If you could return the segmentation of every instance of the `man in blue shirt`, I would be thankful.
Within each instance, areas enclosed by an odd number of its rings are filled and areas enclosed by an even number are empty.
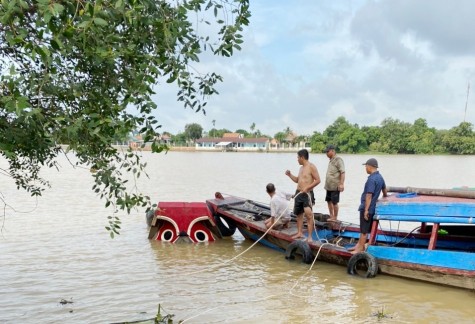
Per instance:
[[[369,175],[364,187],[364,190],[361,196],[361,202],[358,209],[360,212],[360,237],[355,247],[348,249],[353,251],[352,254],[365,251],[365,245],[368,233],[370,232],[374,214],[375,214],[376,203],[379,197],[381,192],[383,192],[383,197],[387,197],[386,183],[378,170],[378,163],[376,159],[370,157],[365,164],[367,174]]]

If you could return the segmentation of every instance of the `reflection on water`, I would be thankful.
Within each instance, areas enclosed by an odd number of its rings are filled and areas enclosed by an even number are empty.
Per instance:
[[[60,172],[44,171],[54,187],[37,200],[17,191],[12,184],[3,179],[1,192],[9,205],[0,238],[0,323],[105,323],[153,318],[159,303],[166,310],[187,323],[348,323],[379,322],[376,313],[386,314],[383,323],[447,322],[470,323],[475,315],[473,292],[380,275],[370,280],[348,276],[344,267],[318,262],[313,267],[296,261],[286,261],[283,254],[257,245],[240,256],[251,245],[237,233],[232,237],[207,244],[168,244],[148,240],[143,210],[130,215],[121,215],[123,222],[121,235],[112,241],[104,229],[110,213],[91,191],[92,181],[88,170],[73,169],[64,161]],[[296,186],[283,173],[287,169],[297,172],[296,154],[214,153],[189,153],[171,152],[165,155],[143,155],[148,160],[150,179],[141,179],[138,188],[158,201],[203,201],[219,191],[266,202],[265,184],[273,181],[279,189],[292,192]],[[378,156],[381,172],[390,186],[449,188],[465,185],[473,187],[475,182],[473,168],[475,157],[460,157]],[[357,206],[366,176],[362,164],[369,156],[343,155],[347,169],[346,190],[342,195],[340,219],[358,223]],[[316,164],[323,179],[328,161],[324,154],[312,155],[310,159]],[[325,211],[323,187],[319,186],[316,191],[317,201],[316,211]],[[61,298],[74,303],[60,305]]]

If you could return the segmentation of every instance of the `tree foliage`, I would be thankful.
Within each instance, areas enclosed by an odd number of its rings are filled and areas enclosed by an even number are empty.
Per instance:
[[[116,138],[139,129],[145,142],[152,141],[153,151],[158,152],[166,148],[154,142],[160,125],[153,113],[156,106],[151,97],[161,79],[178,86],[177,98],[185,107],[197,111],[204,111],[208,96],[216,94],[215,86],[222,78],[214,73],[201,74],[191,67],[205,51],[228,57],[240,48],[242,27],[248,25],[250,16],[248,0],[194,0],[186,1],[128,0],[64,1],[42,0],[1,0],[0,6],[0,151],[10,164],[3,174],[12,178],[18,187],[25,189],[33,195],[39,195],[49,184],[38,175],[42,167],[55,167],[55,158],[63,152],[58,143],[67,143],[77,156],[79,165],[91,166],[96,170],[94,190],[109,204],[128,211],[135,206],[147,206],[149,198],[139,193],[128,191],[124,173],[139,176],[145,166],[134,152],[121,153],[111,145]],[[200,35],[201,30],[216,30],[210,35]],[[111,235],[118,229],[111,220]]]
[[[286,136],[285,132],[276,132],[278,133],[274,134],[274,138],[278,141],[282,143],[285,139],[287,135]]]
[[[364,126],[360,128],[358,125],[352,125],[343,117],[338,117],[333,124],[327,127],[322,133],[316,132],[312,135],[310,140],[312,151],[318,152],[322,152],[327,144],[333,144],[337,146],[337,151],[344,153],[360,153],[370,151],[393,154],[428,154],[439,153],[462,154],[475,154],[475,134],[472,123],[462,122],[460,125],[449,130],[437,130],[428,126],[426,120],[422,118],[418,119],[412,124],[391,118],[384,119],[380,126]]]
[[[425,119],[419,117],[414,123],[409,130],[408,144],[407,145],[408,153],[419,154],[427,154],[434,153],[435,149],[435,136],[436,130],[433,128],[429,128]]]
[[[213,128],[208,132],[208,136],[216,138],[221,138],[226,133],[231,133],[231,131],[230,130],[225,128],[221,129],[217,129]]]
[[[363,152],[367,150],[367,139],[365,133],[361,131],[358,125],[353,125],[348,122],[343,116],[337,118],[333,124],[327,127],[323,133],[323,138],[325,138],[328,144],[336,145],[338,151],[349,153],[358,153]]]
[[[473,131],[473,124],[466,122],[462,122],[459,126],[451,128],[443,137],[442,140],[445,145],[450,153],[457,154],[475,154],[475,134]]]
[[[202,126],[196,123],[193,123],[185,125],[185,134],[186,138],[194,141],[202,137],[203,130]]]
[[[251,134],[246,130],[244,129],[238,129],[234,131],[236,132],[234,133],[238,133],[241,134],[245,137],[250,137],[253,135]]]

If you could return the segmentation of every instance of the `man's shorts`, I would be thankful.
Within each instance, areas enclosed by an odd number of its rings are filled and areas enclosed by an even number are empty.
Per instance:
[[[326,195],[325,200],[327,202],[331,201],[333,204],[334,205],[338,204],[339,202],[340,195],[340,191],[326,191]]]
[[[364,217],[364,211],[360,211],[360,233],[362,234],[366,234],[370,233],[372,223],[374,214],[369,213],[369,218],[367,221]]]
[[[295,196],[293,213],[298,216],[299,215],[303,213],[304,213],[304,208],[309,206],[311,209],[315,202],[314,194],[312,190],[307,194],[308,193],[301,193],[297,190],[294,196],[294,198]],[[309,196],[308,194],[310,194],[310,198],[309,200]]]

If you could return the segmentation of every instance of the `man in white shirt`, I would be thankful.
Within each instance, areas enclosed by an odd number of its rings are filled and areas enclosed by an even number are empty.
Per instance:
[[[273,227],[273,229],[278,229],[287,228],[291,218],[291,210],[289,207],[289,201],[292,197],[292,194],[291,194],[276,190],[274,184],[270,183],[266,185],[266,191],[269,195],[271,197],[270,204],[271,217],[264,221],[267,228]]]

